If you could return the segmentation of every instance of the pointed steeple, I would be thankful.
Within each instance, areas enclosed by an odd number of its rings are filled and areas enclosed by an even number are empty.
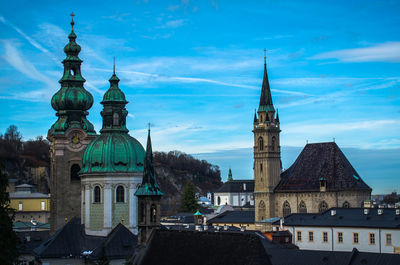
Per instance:
[[[254,118],[254,123],[257,123],[258,122],[256,110],[255,109]]]
[[[264,55],[264,74],[263,78],[261,94],[259,108],[258,107],[258,112],[266,111],[266,112],[270,111],[274,112],[275,111],[273,105],[270,87],[267,73],[266,62],[266,55]],[[266,52],[265,48],[263,52]]]
[[[276,119],[276,123],[279,123],[279,115],[278,110],[277,108],[277,113],[276,117],[275,121]]]
[[[136,196],[162,196],[163,194],[161,190],[156,181],[156,177],[154,167],[152,151],[152,147],[150,133],[150,129],[149,127],[148,134],[147,145],[146,150],[146,154],[144,164],[144,171],[143,176],[142,183],[135,193]]]
[[[232,181],[233,180],[231,168],[229,168],[229,172],[227,181]]]

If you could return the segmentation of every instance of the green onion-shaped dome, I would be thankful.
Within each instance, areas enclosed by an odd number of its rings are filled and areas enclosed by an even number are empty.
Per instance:
[[[69,55],[76,56],[80,53],[81,49],[80,45],[78,45],[75,41],[77,37],[73,30],[71,32],[68,37],[70,40],[70,41],[64,48],[64,52]]]
[[[68,87],[62,87],[57,93],[52,96],[51,103],[52,107],[57,111],[62,110],[76,110],[87,111],[92,107],[93,103],[93,97],[88,91],[81,87],[73,87],[66,86]]]
[[[120,102],[125,104],[129,103],[126,100],[125,94],[122,91],[118,86],[119,79],[114,73],[112,77],[109,80],[111,84],[110,88],[107,90],[103,97],[103,102]]]
[[[126,172],[143,171],[144,167],[145,150],[141,144],[134,138],[125,133],[103,133],[91,142],[86,148],[82,157],[82,169],[80,173],[85,174],[85,173],[104,172]]]

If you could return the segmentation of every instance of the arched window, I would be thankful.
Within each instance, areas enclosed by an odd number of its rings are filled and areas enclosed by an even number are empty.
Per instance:
[[[263,165],[264,164],[260,163],[260,172],[264,171],[263,170]]]
[[[151,210],[150,214],[151,212],[150,218],[150,222],[154,223],[155,221],[156,223],[157,218],[157,214],[156,205],[152,204],[151,206]]]
[[[345,208],[350,208],[350,203],[347,201],[344,202],[342,207]]]
[[[119,126],[119,117],[118,113],[114,113],[113,116],[113,126]]]
[[[221,199],[219,195],[217,198],[217,205],[220,205],[221,203]]]
[[[260,220],[264,220],[265,218],[266,212],[265,214],[266,207],[264,201],[261,200],[259,204],[258,215],[260,219]]]
[[[276,138],[277,137],[273,136],[271,142],[271,150],[274,150],[275,148],[275,144]]]
[[[307,213],[307,209],[306,205],[304,201],[301,201],[299,205],[299,213]]]
[[[291,209],[290,205],[288,201],[285,201],[283,205],[283,216],[286,216],[291,214]]]
[[[125,195],[124,193],[125,191],[123,186],[121,185],[119,185],[116,190],[116,202],[125,202],[124,195]]]
[[[258,140],[259,151],[262,151],[264,146],[264,142],[262,137],[259,137]]]
[[[79,165],[78,164],[74,164],[71,166],[70,173],[70,177],[71,181],[79,181],[80,179],[80,178],[79,174],[78,174],[81,169]]]
[[[145,220],[145,204],[143,203],[141,203],[140,208],[140,222],[144,222]]]
[[[94,189],[93,202],[96,203],[100,203],[101,201],[101,190],[99,186],[95,186]]]
[[[319,212],[321,212],[325,211],[329,208],[327,203],[324,201],[322,201],[319,206]]]

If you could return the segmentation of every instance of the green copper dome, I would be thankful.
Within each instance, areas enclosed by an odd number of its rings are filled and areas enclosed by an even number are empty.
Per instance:
[[[51,105],[57,112],[58,120],[53,124],[48,133],[49,137],[56,135],[62,135],[70,128],[81,128],[91,135],[95,135],[96,133],[93,125],[87,120],[88,110],[93,106],[93,97],[84,87],[84,82],[86,81],[81,74],[81,66],[82,60],[78,57],[81,47],[76,42],[77,37],[73,30],[74,22],[73,19],[71,23],[72,29],[68,37],[70,42],[65,46],[64,51],[66,53],[66,57],[63,61],[64,69],[63,75],[60,81],[61,87],[53,96],[51,100]]]
[[[109,172],[126,172],[143,171],[145,151],[142,145],[134,138],[125,133],[103,133],[90,143],[85,150],[82,159],[82,169],[80,173]]]
[[[101,113],[103,120],[103,125],[100,131],[101,135],[91,142],[85,150],[82,159],[82,169],[80,173],[119,172],[125,172],[144,171],[144,166],[145,150],[141,144],[134,138],[129,135],[126,126],[126,117],[128,112],[124,106],[128,103],[123,92],[118,86],[119,79],[114,72],[110,80],[110,87],[105,94],[101,103],[104,107]]]

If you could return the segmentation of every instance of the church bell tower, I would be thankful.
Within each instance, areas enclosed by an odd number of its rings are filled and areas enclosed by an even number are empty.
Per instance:
[[[274,189],[279,182],[281,170],[280,149],[280,135],[279,116],[275,111],[272,100],[271,92],[268,79],[266,64],[266,58],[264,55],[264,73],[261,92],[260,103],[257,111],[254,115],[253,131],[254,137],[254,172],[255,188],[254,192],[255,202],[255,220],[260,221],[275,216],[275,210]]]
[[[63,75],[60,81],[61,87],[52,97],[51,102],[53,109],[57,111],[56,115],[58,119],[48,131],[48,139],[51,143],[50,148],[51,164],[50,171],[51,211],[50,216],[51,232],[53,233],[72,218],[81,216],[81,181],[78,173],[81,169],[81,157],[86,146],[97,136],[93,126],[87,119],[88,111],[93,104],[93,97],[83,86],[85,80],[81,74],[81,66],[82,60],[77,56],[82,49],[76,42],[77,37],[74,31],[74,23],[73,18],[74,14],[71,14],[72,18],[71,24],[72,28],[71,32],[68,37],[70,42],[65,46],[64,51],[67,57],[63,60],[64,70]]]

